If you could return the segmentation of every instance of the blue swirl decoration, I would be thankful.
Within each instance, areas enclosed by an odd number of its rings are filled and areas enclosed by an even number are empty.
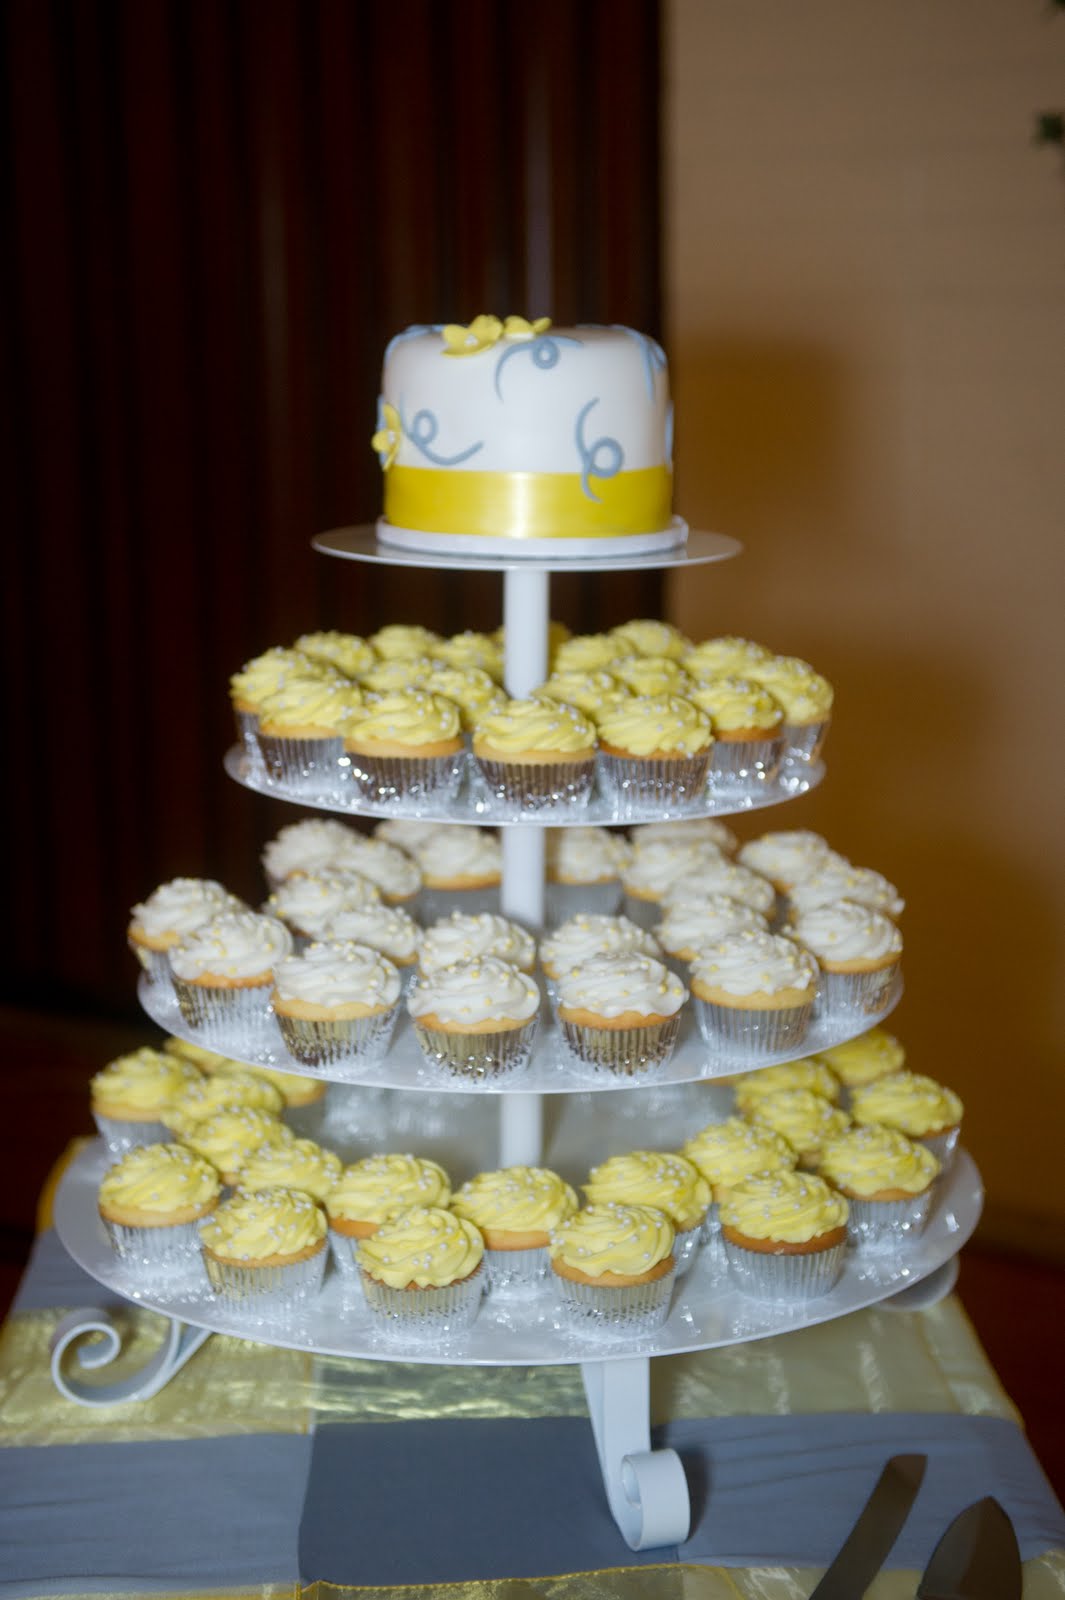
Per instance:
[[[618,440],[604,436],[588,444],[584,436],[584,423],[591,409],[599,403],[598,398],[593,398],[582,407],[577,417],[575,427],[575,442],[582,463],[581,478],[583,492],[590,499],[601,501],[590,486],[589,478],[610,479],[619,472],[624,462],[624,452]],[[605,460],[601,457],[605,451]]]
[[[544,334],[529,340],[512,342],[497,363],[494,378],[494,386],[498,397],[502,400],[501,377],[503,368],[512,357],[521,354],[528,354],[537,370],[546,371],[555,367],[561,358],[561,346],[566,345],[580,348],[582,341],[571,336],[556,334]]]
[[[429,462],[436,466],[447,467],[456,465],[469,459],[483,448],[484,441],[479,441],[451,456],[442,455],[431,448],[439,432],[439,421],[434,412],[423,408],[416,413],[409,423],[400,411],[403,434]]]
[[[623,325],[611,325],[613,331],[624,333],[636,342],[640,349],[643,361],[645,378],[649,398],[653,400],[655,389],[655,373],[666,369],[667,359],[660,345],[650,337]]]

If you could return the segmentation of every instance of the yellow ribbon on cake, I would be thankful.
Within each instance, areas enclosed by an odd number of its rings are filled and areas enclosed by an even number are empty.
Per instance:
[[[392,466],[384,477],[384,515],[394,527],[452,535],[505,537],[514,539],[611,537],[668,530],[672,515],[672,473],[666,466],[637,469],[594,481],[594,498],[585,492],[580,474],[555,474],[457,471],[450,469]]]

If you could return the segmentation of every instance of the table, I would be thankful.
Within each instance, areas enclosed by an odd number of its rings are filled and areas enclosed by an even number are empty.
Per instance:
[[[0,1334],[0,1598],[144,1594],[429,1600],[447,1583],[449,1600],[602,1600],[801,1600],[842,1538],[887,1456],[907,1448],[929,1451],[929,1475],[888,1566],[870,1590],[871,1600],[909,1600],[936,1537],[953,1511],[988,1492],[997,1494],[1014,1518],[1026,1559],[1025,1600],[1049,1600],[1065,1591],[1065,1520],[1025,1442],[1015,1414],[955,1297],[916,1314],[875,1309],[787,1336],[652,1362],[652,1413],[657,1439],[681,1452],[693,1491],[693,1533],[683,1547],[634,1554],[625,1546],[606,1509],[576,1367],[454,1369],[318,1357],[215,1335],[161,1394],[146,1402],[91,1411],[65,1402],[50,1384],[47,1344],[59,1315],[77,1305],[117,1303],[70,1261],[46,1222],[11,1314]],[[162,1318],[126,1304],[130,1364],[138,1364],[162,1333]]]

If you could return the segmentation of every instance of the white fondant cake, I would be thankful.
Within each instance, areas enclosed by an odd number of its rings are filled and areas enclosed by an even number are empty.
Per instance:
[[[386,351],[374,444],[384,471],[384,518],[378,526],[380,537],[419,548],[496,547],[501,540],[515,551],[569,553],[602,553],[635,540],[648,550],[681,541],[687,529],[672,516],[672,418],[666,358],[655,340],[627,328],[591,326],[555,328],[545,319],[479,317],[468,326],[410,327],[391,341]]]

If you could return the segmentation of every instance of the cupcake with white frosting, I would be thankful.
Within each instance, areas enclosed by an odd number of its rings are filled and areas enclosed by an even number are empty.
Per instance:
[[[471,1222],[440,1206],[411,1207],[381,1225],[372,1235],[357,1244],[356,1254],[366,1305],[384,1335],[402,1340],[437,1341],[466,1330],[476,1317],[485,1281],[483,1266],[484,1244],[480,1232]]]
[[[496,957],[530,974],[535,964],[536,948],[533,937],[518,924],[498,914],[484,913],[473,915],[454,912],[448,916],[439,919],[424,931],[418,954],[419,971],[424,975],[430,975],[461,962],[469,962],[485,956]]]
[[[714,818],[701,817],[668,821],[637,824],[629,832],[634,849],[640,850],[653,840],[688,841],[699,839],[708,841],[716,846],[721,853],[728,856],[734,855],[738,845],[737,837],[726,824]]]
[[[232,1040],[240,1047],[248,1035],[257,1036],[269,1020],[269,1000],[276,965],[293,951],[293,939],[285,925],[275,918],[247,911],[224,914],[192,931],[168,952],[172,983],[184,1021],[205,1042],[223,1048]]]
[[[405,988],[416,973],[417,957],[424,930],[410,914],[400,907],[378,903],[359,907],[344,907],[322,926],[321,938],[326,941],[349,941],[371,948],[386,958],[396,967]]]
[[[745,931],[768,932],[767,918],[753,907],[723,894],[712,894],[704,900],[696,898],[666,904],[663,916],[655,929],[655,935],[664,951],[680,971],[699,958],[700,951],[716,944],[727,935]]]
[[[653,934],[624,916],[613,916],[600,913],[578,913],[565,921],[541,942],[539,956],[552,1005],[557,1002],[558,984],[561,978],[594,956],[629,951],[661,960],[662,952]]]
[[[844,861],[831,848],[822,836],[809,829],[769,831],[743,844],[738,851],[737,859],[743,865],[767,878],[779,893],[788,894],[793,886],[827,865]]]
[[[635,696],[612,711],[599,724],[601,770],[605,787],[621,813],[629,815],[651,806],[680,810],[698,804],[705,796],[713,737],[708,715],[678,694],[655,697]]]
[[[579,911],[609,915],[618,912],[622,896],[620,873],[632,853],[625,838],[615,831],[597,827],[574,827],[549,830],[546,841],[545,924],[554,928]]]
[[[341,821],[330,818],[308,818],[299,822],[286,825],[265,846],[262,853],[262,863],[269,886],[275,890],[282,881],[303,874],[330,873],[336,869],[353,839],[359,837],[354,829]]]
[[[350,941],[321,941],[278,964],[270,1003],[289,1053],[302,1064],[353,1073],[379,1059],[388,1047],[398,1014],[401,985],[397,969],[377,951]]]
[[[639,1337],[652,1333],[667,1320],[676,1275],[673,1226],[665,1212],[649,1206],[608,1202],[587,1206],[559,1225],[551,1235],[549,1253],[554,1285],[565,1322],[574,1331],[595,1337],[626,1338]]]
[[[489,711],[479,718],[472,733],[472,749],[479,771],[490,793],[507,806],[539,811],[586,804],[591,795],[595,773],[596,732],[593,724],[574,707],[564,703],[531,698],[508,700],[501,709]]]
[[[461,1186],[452,1199],[451,1210],[477,1227],[485,1242],[485,1263],[490,1291],[528,1291],[542,1282],[548,1272],[548,1248],[551,1232],[578,1209],[577,1197],[572,1188],[550,1169],[519,1165],[478,1174]]]
[[[447,825],[435,821],[400,816],[384,818],[375,824],[371,835],[416,857],[420,846]]]
[[[652,927],[658,922],[671,887],[685,881],[701,879],[704,873],[728,865],[716,844],[710,838],[684,837],[638,837],[632,854],[621,870],[625,914],[643,927]]]
[[[624,952],[595,956],[558,978],[557,1015],[569,1057],[576,1067],[621,1077],[639,1076],[659,1069],[667,1062],[675,1046],[687,989],[662,962],[636,952]]]
[[[683,1155],[671,1152],[636,1150],[610,1157],[592,1169],[582,1187],[587,1202],[594,1205],[610,1201],[654,1207],[668,1215],[675,1232],[673,1250],[678,1276],[683,1275],[694,1262],[712,1198],[710,1187],[696,1166]]]
[[[851,1092],[851,1116],[860,1125],[879,1123],[894,1129],[927,1146],[946,1169],[958,1143],[964,1106],[957,1094],[925,1075],[899,1070]]]
[[[393,802],[400,804],[445,800],[456,794],[464,771],[465,755],[457,705],[443,696],[421,687],[396,691],[366,705],[345,732],[344,746],[357,792],[372,803]]]
[[[133,906],[127,933],[129,946],[151,982],[170,986],[168,952],[188,934],[226,912],[247,909],[242,901],[215,880],[186,877],[179,877],[159,886],[143,902]]]
[[[369,879],[352,872],[321,872],[302,874],[284,881],[267,899],[266,912],[282,921],[299,942],[322,938],[336,914],[344,909],[379,905],[381,901],[380,891]]]
[[[691,873],[676,877],[665,890],[661,902],[663,916],[678,906],[700,906],[709,899],[725,896],[757,911],[771,924],[775,919],[777,910],[777,896],[772,884],[760,874],[736,862],[708,857],[695,865]]]
[[[742,1056],[765,1056],[799,1048],[808,1031],[817,992],[818,966],[812,955],[787,936],[746,931],[726,936],[716,944],[703,949],[691,968],[691,984],[698,1025],[706,1042],[715,1049]]]
[[[416,859],[422,874],[422,890],[418,908],[424,922],[429,922],[452,911],[467,913],[498,911],[502,876],[502,844],[496,831],[461,825],[449,826],[444,825],[408,847]]]
[[[809,1300],[828,1292],[839,1279],[844,1267],[849,1211],[848,1201],[815,1174],[793,1172],[776,1172],[746,1179],[732,1187],[720,1207],[721,1233],[730,1273],[742,1291],[761,1299],[784,1302]]]
[[[867,906],[893,919],[897,918],[905,908],[905,903],[896,887],[885,876],[870,868],[857,867],[839,858],[831,858],[821,867],[793,886],[788,895],[789,912],[793,921],[815,907],[844,900]]]
[[[872,1017],[886,1009],[896,989],[903,948],[902,936],[896,925],[880,912],[854,902],[844,900],[812,906],[794,921],[794,935],[816,958],[821,970],[821,1005],[831,1016]]]
[[[541,992],[532,978],[501,958],[488,955],[420,975],[406,998],[418,1044],[427,1061],[451,1077],[468,1081],[471,1086],[521,1072],[529,1061],[537,1028]]]
[[[213,1213],[222,1191],[219,1174],[211,1163],[180,1144],[156,1143],[133,1148],[105,1173],[98,1192],[98,1211],[112,1249],[142,1284],[160,1277],[168,1281],[199,1266],[198,1223]]]
[[[919,1237],[930,1215],[934,1184],[940,1170],[939,1160],[929,1149],[882,1125],[859,1126],[824,1144],[816,1170],[849,1201],[849,1233],[859,1248],[881,1250]]]
[[[92,1077],[91,1084],[91,1109],[98,1131],[111,1152],[119,1156],[134,1147],[164,1142],[169,1138],[162,1117],[183,1090],[202,1079],[200,1071],[192,1064],[164,1051],[143,1047],[114,1059]]]
[[[335,870],[346,873],[351,872],[368,879],[377,887],[385,903],[413,909],[422,884],[421,872],[415,860],[405,851],[381,838],[370,838],[349,829],[346,838],[338,847],[332,865]]]
[[[277,1186],[260,1190],[242,1189],[221,1204],[199,1229],[205,1270],[215,1295],[228,1306],[249,1314],[249,1318],[289,1319],[317,1293],[322,1281],[327,1255],[327,1233],[324,1213],[311,1196],[299,1190]]]

